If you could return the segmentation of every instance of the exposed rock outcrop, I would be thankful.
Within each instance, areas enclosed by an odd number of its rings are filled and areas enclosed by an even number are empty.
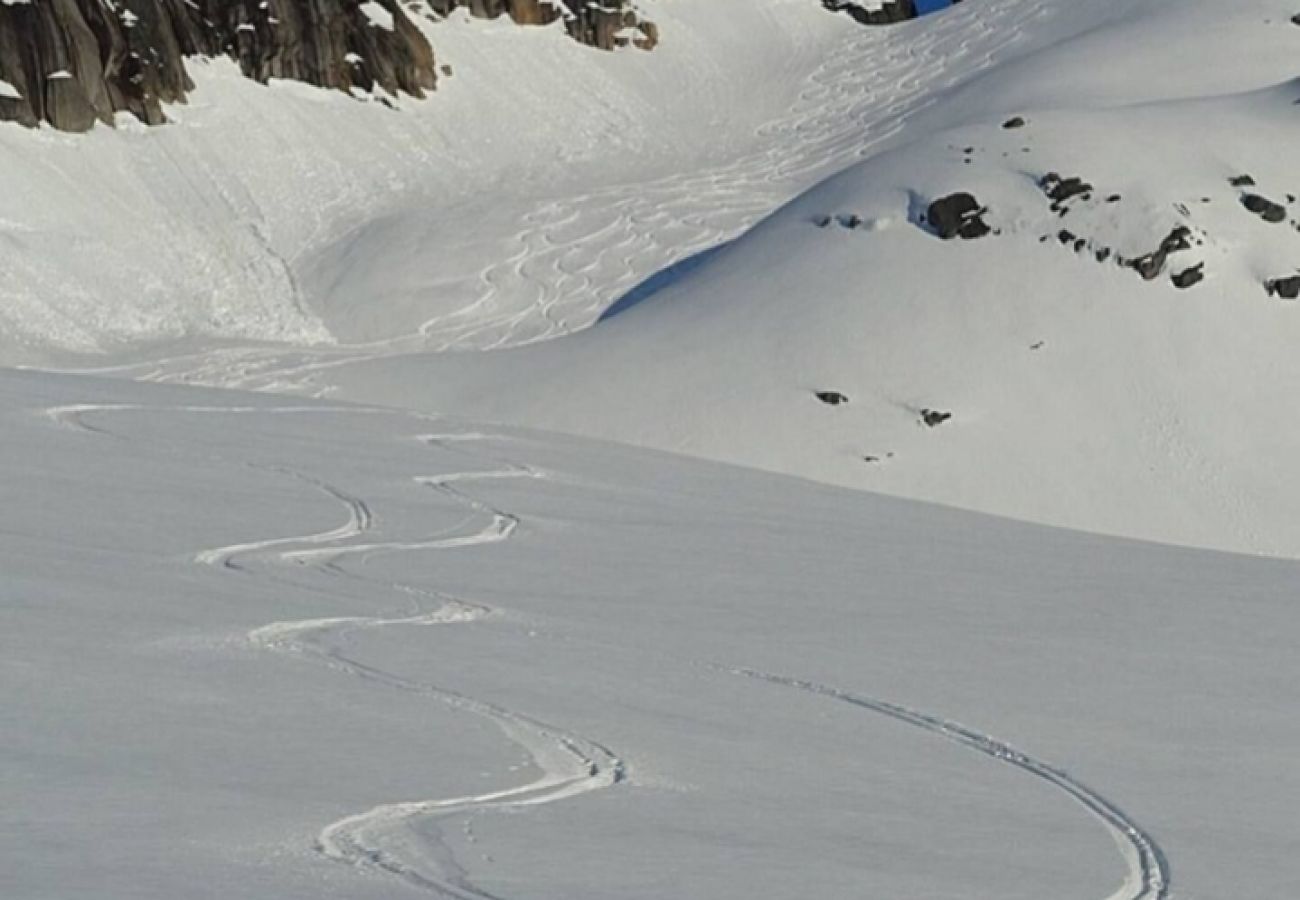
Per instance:
[[[1177,273],[1173,274],[1171,278],[1172,283],[1176,288],[1183,289],[1187,289],[1196,285],[1203,281],[1205,276],[1204,273],[1205,263],[1201,262],[1189,268]]]
[[[520,25],[547,25],[563,18],[568,33],[579,42],[607,50],[628,46],[651,49],[659,42],[658,29],[653,23],[642,20],[628,0],[515,0],[427,0],[435,13],[445,16],[457,8],[468,8],[473,15],[484,18],[496,18],[504,14]]]
[[[915,0],[881,0],[881,2],[869,3],[864,0],[822,0],[822,5],[830,11],[845,13],[860,23],[870,25],[886,25],[917,18],[919,13]],[[954,4],[962,0],[952,0]]]
[[[1286,209],[1280,204],[1259,195],[1251,193],[1242,197],[1242,205],[1249,211],[1257,215],[1266,222],[1273,224],[1284,222],[1286,218]]]
[[[1300,299],[1300,275],[1271,279],[1265,283],[1265,289],[1270,297],[1274,296],[1288,300]]]
[[[1190,249],[1192,233],[1191,229],[1185,226],[1177,226],[1161,242],[1157,249],[1134,260],[1120,260],[1120,265],[1133,269],[1145,280],[1150,281],[1158,277],[1163,270],[1170,255]]]
[[[948,240],[955,238],[974,239],[983,237],[991,233],[991,228],[982,218],[987,211],[971,194],[960,192],[937,200],[930,204],[926,214],[926,219],[930,227],[941,239]]]
[[[116,113],[128,112],[149,125],[164,122],[163,104],[184,101],[193,86],[185,66],[185,57],[226,55],[236,60],[245,75],[262,82],[281,77],[348,92],[380,90],[420,97],[436,86],[437,72],[433,49],[410,15],[443,16],[462,6],[481,18],[507,14],[520,24],[546,24],[563,19],[569,34],[581,42],[606,49],[629,45],[650,49],[659,39],[654,25],[640,20],[630,0],[424,0],[403,5],[394,0],[117,0],[5,0],[0,3],[0,121],[15,121],[30,126],[46,123],[65,131],[85,131],[98,122],[111,124]]]

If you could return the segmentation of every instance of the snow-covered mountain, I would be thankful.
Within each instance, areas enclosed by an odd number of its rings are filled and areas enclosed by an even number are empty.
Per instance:
[[[1288,474],[1299,435],[1281,414],[1297,386],[1295,296],[1300,267],[1296,60],[1300,34],[1285,2],[990,0],[888,28],[863,28],[815,3],[721,0],[707,4],[641,3],[665,38],[653,53],[600,53],[575,47],[562,26],[527,30],[461,13],[426,27],[455,73],[429,100],[394,100],[399,109],[276,81],[268,88],[238,76],[230,62],[192,63],[200,87],[161,129],[99,129],[83,137],[0,129],[5,154],[0,335],[7,360],[97,367],[141,357],[116,371],[139,377],[354,397],[588,434],[1060,525],[1245,551],[1300,554],[1293,518],[1300,487]],[[963,194],[992,232],[976,240],[943,240],[927,217],[932,202]],[[503,355],[430,353],[532,345]],[[849,402],[829,407],[816,393],[841,393]],[[69,360],[67,350],[114,355]]]
[[[1300,554],[1300,482],[1292,476],[1300,434],[1284,413],[1300,386],[1294,349],[1300,342],[1300,172],[1293,149],[1300,139],[1299,29],[1267,4],[1155,3],[1116,8],[1110,3],[1073,3],[1075,37],[1013,58],[941,94],[882,151],[803,195],[739,239],[656,274],[612,306],[598,326],[570,337],[500,354],[375,360],[324,374],[348,396],[456,411],[696,454],[848,485],[1098,531],[1256,552]],[[975,240],[945,239],[933,216],[962,194],[987,233]]]

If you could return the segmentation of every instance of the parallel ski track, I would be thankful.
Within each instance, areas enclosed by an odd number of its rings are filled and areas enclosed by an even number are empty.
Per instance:
[[[1028,754],[989,735],[950,720],[893,703],[852,693],[829,685],[748,668],[721,669],[732,674],[824,697],[876,713],[923,730],[1020,770],[1049,784],[1083,806],[1106,827],[1122,852],[1129,870],[1124,886],[1107,900],[1168,900],[1172,883],[1171,867],[1164,852],[1154,837],[1133,820],[1114,802],[1061,769]]]
[[[320,532],[232,544],[199,552],[194,562],[251,577],[268,577],[261,568],[302,563],[332,575],[342,574],[413,598],[438,600],[436,608],[393,617],[367,616],[321,618],[269,623],[251,631],[247,638],[256,647],[316,660],[332,669],[382,686],[424,697],[489,720],[530,755],[541,776],[526,784],[483,794],[383,803],[332,822],[320,831],[314,848],[330,860],[393,876],[436,895],[461,900],[501,900],[476,885],[438,837],[437,819],[498,809],[538,806],[609,788],[626,780],[625,763],[608,747],[525,714],[436,685],[406,678],[348,655],[343,648],[349,635],[363,630],[473,622],[496,612],[489,607],[407,585],[378,582],[341,567],[341,559],[393,552],[446,550],[507,542],[521,523],[518,517],[462,491],[458,485],[479,480],[544,477],[528,467],[502,461],[503,468],[419,476],[413,480],[468,508],[471,519],[488,520],[477,529],[409,541],[363,541],[376,520],[367,501],[317,477],[288,467],[253,466],[300,480],[339,503],[348,514],[344,524]],[[81,404],[48,408],[45,415],[58,424],[92,434],[125,440],[129,437],[85,420],[90,415],[146,410],[220,414],[280,414],[361,413],[399,415],[390,411],[323,407],[150,407],[127,404]],[[488,439],[485,434],[421,434],[419,441],[455,453],[455,445]]]

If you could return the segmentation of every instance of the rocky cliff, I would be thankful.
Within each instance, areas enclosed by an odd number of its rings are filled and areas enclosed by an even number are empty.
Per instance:
[[[226,55],[236,60],[246,76],[264,82],[272,78],[290,79],[344,91],[380,89],[419,97],[436,85],[437,73],[433,49],[409,16],[442,17],[463,6],[480,18],[507,15],[522,24],[547,24],[560,20],[576,40],[605,50],[629,44],[648,49],[658,41],[654,24],[641,20],[628,0],[426,0],[404,5],[389,0],[0,0],[0,121],[16,121],[29,126],[46,123],[64,131],[85,131],[98,122],[111,124],[116,113],[128,112],[150,125],[165,121],[162,104],[183,101],[193,86],[185,67],[186,57]]]

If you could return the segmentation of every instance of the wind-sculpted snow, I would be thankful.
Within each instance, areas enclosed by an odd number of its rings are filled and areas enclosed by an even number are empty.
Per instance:
[[[736,668],[728,670],[733,674],[826,697],[883,715],[934,734],[1037,777],[1065,793],[1099,819],[1111,833],[1125,857],[1129,870],[1124,888],[1107,900],[1166,900],[1171,894],[1171,870],[1167,858],[1154,838],[1126,815],[1118,805],[1059,768],[1035,758],[995,738],[958,723],[883,700],[866,697],[823,684],[751,669]]]
[[[353,616],[274,622],[251,630],[247,639],[258,648],[310,658],[332,669],[398,691],[413,694],[489,720],[527,752],[542,774],[538,779],[513,788],[451,798],[384,803],[329,824],[320,831],[315,848],[330,860],[384,872],[416,886],[456,900],[498,900],[469,881],[463,869],[441,845],[431,846],[428,837],[440,818],[501,809],[521,809],[559,801],[617,785],[627,777],[623,761],[605,746],[510,709],[428,683],[409,679],[347,655],[348,636],[367,630],[450,625],[477,621],[493,614],[492,608],[412,585],[374,581],[344,567],[344,560],[405,551],[441,551],[507,542],[519,524],[518,517],[474,498],[458,486],[483,480],[545,477],[528,467],[507,463],[499,469],[420,476],[414,481],[464,506],[481,525],[451,534],[415,540],[366,540],[376,519],[366,500],[305,472],[286,467],[255,466],[305,483],[341,505],[348,516],[342,525],[321,532],[245,542],[204,550],[194,557],[196,563],[255,578],[283,578],[284,567],[303,564],[367,583],[381,590],[402,594],[426,609],[403,617]],[[131,404],[79,404],[49,408],[45,414],[60,424],[102,436],[118,436],[111,427],[111,414],[149,409]],[[472,433],[422,434],[417,440],[434,447],[456,447],[483,437]],[[175,407],[176,412],[227,415],[268,412],[267,408],[230,406]],[[326,407],[276,407],[269,411],[276,415],[316,415],[340,411]],[[344,409],[353,413],[387,415],[386,411]],[[89,424],[90,417],[109,420],[109,424]]]

